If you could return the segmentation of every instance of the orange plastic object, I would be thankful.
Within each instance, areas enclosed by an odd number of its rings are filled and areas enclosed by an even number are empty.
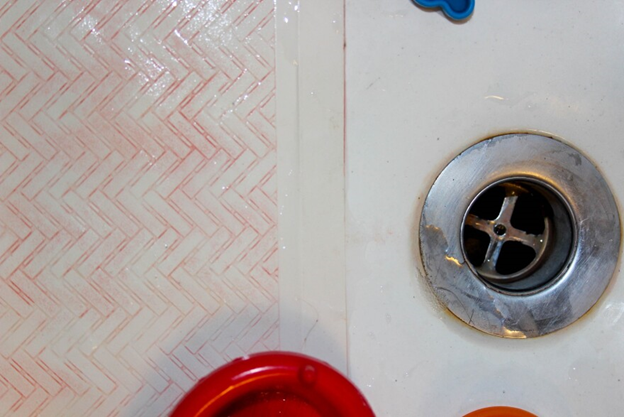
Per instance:
[[[271,417],[275,416],[318,417],[374,417],[372,410],[360,392],[342,375],[328,365],[310,357],[293,353],[273,352],[257,354],[236,360],[216,370],[198,383],[181,401],[174,410],[170,417]]]
[[[465,417],[538,417],[533,414],[523,410],[515,408],[499,406],[500,407],[491,407],[483,409],[477,410],[466,415]]]

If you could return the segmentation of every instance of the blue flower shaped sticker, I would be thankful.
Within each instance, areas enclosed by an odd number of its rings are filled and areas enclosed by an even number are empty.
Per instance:
[[[475,0],[413,0],[416,4],[426,8],[441,8],[445,15],[454,20],[462,20],[468,18],[473,12],[475,4]]]

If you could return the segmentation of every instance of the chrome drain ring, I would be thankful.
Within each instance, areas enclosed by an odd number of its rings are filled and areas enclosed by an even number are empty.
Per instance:
[[[467,149],[449,163],[435,181],[424,204],[420,226],[420,252],[427,278],[438,298],[460,319],[479,330],[501,337],[520,338],[541,336],[568,326],[588,311],[598,300],[606,288],[615,269],[620,250],[620,222],[616,204],[607,184],[593,164],[575,149],[557,140],[534,134],[510,134],[487,139]],[[561,197],[569,214],[572,228],[566,233],[559,224],[545,226],[544,233],[559,233],[559,242],[568,242],[569,250],[540,259],[543,266],[535,273],[536,264],[511,277],[498,273],[491,274],[493,267],[479,268],[469,262],[464,251],[464,224],[475,226],[479,219],[466,214],[480,192],[495,184],[518,180],[537,185]],[[516,240],[532,241],[537,253],[546,247],[532,237],[515,231],[507,212],[501,207],[498,218],[476,225],[496,243],[515,238],[506,234],[516,234]],[[555,222],[562,215],[563,209],[556,210]],[[499,283],[510,282],[508,287]],[[549,275],[538,278],[539,273]]]

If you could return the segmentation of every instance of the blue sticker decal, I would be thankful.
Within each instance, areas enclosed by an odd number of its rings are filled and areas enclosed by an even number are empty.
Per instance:
[[[475,5],[475,0],[412,0],[417,4],[426,8],[441,8],[445,15],[454,20],[462,20],[468,18],[473,12]]]

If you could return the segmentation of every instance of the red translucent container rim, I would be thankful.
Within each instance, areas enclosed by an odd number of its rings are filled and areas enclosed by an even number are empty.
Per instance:
[[[200,381],[185,396],[172,412],[171,417],[213,417],[249,395],[277,390],[295,395],[305,401],[328,417],[374,417],[372,410],[363,396],[356,387],[337,371],[325,363],[304,355],[285,352],[269,352],[256,354],[235,360],[216,370]]]

